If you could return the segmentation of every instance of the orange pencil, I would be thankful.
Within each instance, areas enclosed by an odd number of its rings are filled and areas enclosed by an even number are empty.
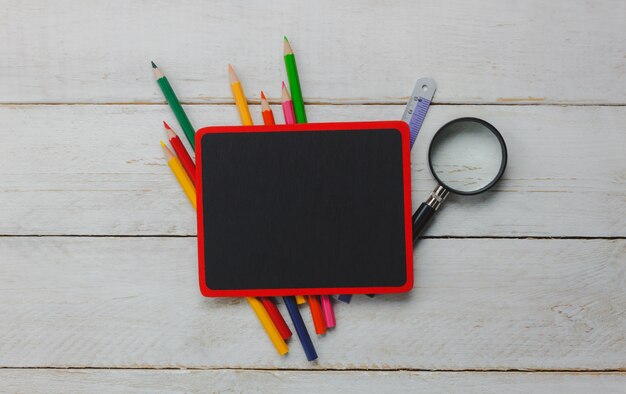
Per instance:
[[[273,114],[273,112],[265,96],[263,91],[261,91],[261,105],[263,121],[264,121],[264,125],[275,125],[275,120]]]
[[[326,333],[326,327],[322,310],[318,296],[310,295],[307,296],[310,309],[315,328],[316,334],[321,335]]]
[[[183,166],[187,174],[194,185],[195,185],[195,164],[180,139],[177,135],[165,121],[162,122],[166,130],[170,143]]]

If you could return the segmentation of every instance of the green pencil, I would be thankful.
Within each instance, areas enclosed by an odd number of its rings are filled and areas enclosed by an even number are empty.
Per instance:
[[[154,62],[151,62],[156,80],[178,121],[192,148],[195,149],[195,130],[192,125],[182,107],[179,101],[167,79]]]
[[[294,54],[286,36],[284,38],[284,60],[290,88],[296,120],[297,123],[307,123],[307,119],[305,111],[297,67]]]

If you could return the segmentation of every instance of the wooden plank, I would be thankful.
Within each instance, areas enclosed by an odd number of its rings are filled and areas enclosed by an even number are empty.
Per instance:
[[[112,234],[116,235],[143,234],[192,235],[196,233],[194,213],[166,165],[157,141],[165,136],[161,124],[162,118],[176,125],[169,109],[164,105],[98,106],[0,106],[0,129],[7,135],[0,147],[0,234]],[[431,109],[412,155],[413,200],[415,205],[424,200],[435,185],[426,163],[426,150],[432,134],[446,121],[468,115],[484,118],[500,129],[507,140],[510,155],[508,167],[503,180],[493,192],[473,197],[449,197],[427,235],[483,236],[626,236],[626,192],[624,188],[626,165],[624,159],[626,107],[500,106],[436,106]],[[401,117],[403,106],[310,106],[311,121],[334,121],[392,119]],[[239,121],[236,109],[229,105],[188,106],[190,116],[195,125],[235,124]],[[256,121],[260,122],[258,107],[252,107]]]
[[[338,326],[323,337],[313,338],[320,357],[319,362],[308,364],[298,343],[291,341],[289,356],[279,358],[245,301],[238,299],[205,299],[198,292],[195,238],[0,237],[0,367],[242,368],[353,368],[441,370],[626,370],[626,294],[623,290],[626,276],[626,240],[437,239],[420,241],[416,250],[416,284],[409,294],[380,296],[373,299],[363,296],[355,297],[350,305],[336,303]],[[302,308],[308,327],[312,327],[309,310]]]
[[[430,372],[326,371],[322,372],[306,371],[199,370],[32,370],[6,369],[0,371],[0,390],[9,392],[40,393],[60,392],[85,393],[100,392],[105,386],[108,393],[174,393],[231,391],[235,392],[310,393],[331,392],[354,393],[374,392],[387,393],[455,393],[478,394],[504,392],[513,394],[566,392],[571,394],[595,392],[609,393],[623,393],[626,377],[625,373],[472,373]]]
[[[437,1],[349,1],[295,2],[287,0],[208,3],[198,0],[180,2],[139,0],[113,6],[97,0],[51,2],[8,0],[0,10],[0,39],[4,43],[0,73],[0,102],[163,102],[163,97],[151,77],[150,59],[162,66],[183,101],[204,103],[231,102],[225,65],[234,63],[252,98],[263,88],[274,98],[279,97],[280,80],[284,78],[282,59],[282,35],[289,36],[297,54],[305,97],[308,102],[402,102],[408,96],[417,77],[427,75],[438,80],[437,102],[472,103],[626,103],[626,92],[622,85],[626,70],[624,30],[625,2],[618,0],[598,2],[562,0],[551,2],[535,0],[513,4],[496,0],[469,2],[455,0]]]

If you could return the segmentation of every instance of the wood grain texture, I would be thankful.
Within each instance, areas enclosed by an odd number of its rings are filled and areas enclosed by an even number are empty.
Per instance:
[[[226,63],[234,64],[251,98],[264,88],[274,99],[279,97],[280,80],[284,78],[282,59],[282,35],[288,35],[296,53],[305,99],[309,102],[402,102],[409,95],[417,76],[431,76],[439,82],[436,102],[475,103],[577,103],[626,104],[626,93],[622,83],[626,69],[624,25],[626,3],[620,0],[598,2],[579,0],[505,2],[494,0],[475,2],[454,1],[338,1],[294,2],[290,0],[233,2],[139,0],[113,5],[96,0],[32,1],[26,7],[20,0],[5,0],[0,8],[0,40],[4,43],[0,65],[0,103],[30,102],[163,102],[163,98],[152,78],[149,61],[154,60],[166,72],[182,101],[206,103],[232,101],[227,80]]]
[[[585,394],[591,392],[600,392],[605,394],[622,393],[626,382],[626,374],[620,373],[486,373],[402,372],[286,371],[216,370],[54,370],[29,370],[7,369],[0,371],[0,390],[15,393],[26,393],[31,394],[57,392],[87,393],[100,392],[105,386],[107,393],[187,393],[191,392],[304,393],[338,392],[345,393],[411,393],[448,394],[453,393],[474,394],[504,393],[515,394],[549,394],[556,393]]]
[[[3,0],[0,5],[0,136],[0,337],[0,392],[188,392],[192,391],[305,392],[553,393],[624,392],[626,373],[626,239],[427,239],[419,242],[415,255],[416,287],[409,295],[356,297],[350,305],[336,303],[338,327],[315,341],[321,359],[308,364],[298,343],[292,340],[290,356],[279,358],[246,304],[238,299],[203,299],[198,292],[195,241],[196,232],[194,214],[164,161],[157,140],[165,138],[160,120],[176,123],[151,75],[150,59],[164,70],[182,101],[199,105],[186,106],[195,126],[239,123],[228,87],[226,64],[233,63],[253,103],[262,88],[276,104],[283,78],[282,35],[288,35],[296,53],[305,100],[311,121],[399,120],[416,78],[430,75],[439,83],[435,104],[430,111],[412,157],[413,200],[417,206],[434,185],[424,157],[431,135],[446,121],[466,115],[487,119],[502,131],[509,146],[510,161],[505,177],[492,193],[477,197],[449,199],[426,235],[464,237],[626,237],[626,160],[626,90],[622,89],[626,71],[626,2],[575,0],[507,2],[497,1],[322,1],[254,0],[243,2],[138,0],[112,3],[90,0],[33,1]],[[260,124],[259,108],[252,106],[253,118]],[[27,103],[84,104],[90,105],[33,105]],[[504,372],[511,369],[555,372]],[[151,368],[201,368],[181,371]],[[47,237],[14,235],[63,235]]]
[[[161,105],[101,106],[0,106],[0,127],[10,143],[0,144],[0,234],[105,234],[122,235],[143,234],[192,235],[196,233],[195,216],[182,191],[167,167],[158,141],[165,138],[161,119],[176,124],[169,108]],[[472,197],[450,197],[426,235],[481,236],[626,236],[626,189],[622,186],[626,180],[626,163],[623,158],[626,135],[623,130],[626,119],[626,107],[494,106],[435,106],[430,110],[412,155],[413,202],[415,207],[425,199],[435,184],[426,163],[426,152],[431,136],[445,122],[461,116],[477,116],[492,122],[504,134],[509,150],[509,163],[503,179],[492,192]],[[355,121],[400,118],[404,106],[328,106],[310,106],[309,115],[312,121]],[[195,125],[236,124],[238,115],[234,105],[188,106],[190,117]],[[258,107],[254,106],[251,112],[260,123]]]
[[[411,294],[355,298],[350,305],[336,303],[337,328],[313,339],[321,359],[308,364],[298,343],[292,340],[288,357],[278,357],[255,317],[242,299],[205,299],[198,292],[195,238],[0,237],[0,339],[0,367],[241,368],[352,368],[443,370],[500,370],[519,369],[542,370],[626,370],[626,295],[623,290],[626,280],[626,240],[585,240],[451,239],[421,240],[415,251],[416,284]],[[306,325],[313,328],[308,311],[304,308]]]

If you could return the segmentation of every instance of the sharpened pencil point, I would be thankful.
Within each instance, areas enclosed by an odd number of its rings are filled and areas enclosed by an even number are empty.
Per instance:
[[[234,83],[240,82],[238,77],[233,68],[231,64],[228,64],[229,80],[231,84]]]
[[[167,123],[166,121],[163,121],[163,124],[166,129],[171,130],[171,128]]]
[[[263,91],[261,91],[261,106],[262,112],[269,111],[271,112],[271,108],[265,95]]]
[[[283,80],[282,85],[282,90],[281,101],[283,102],[292,100],[291,99],[291,97],[285,84]]]
[[[284,56],[293,54],[293,51],[288,40],[287,39],[286,35],[284,38]]]
[[[156,65],[154,62],[151,62],[153,69],[153,73],[156,80],[158,80],[164,77],[163,73],[161,71]]]
[[[160,143],[162,147],[167,160],[169,160],[174,157],[175,157],[174,153],[170,150],[166,144],[161,140]]]
[[[284,41],[287,41],[288,43],[288,39],[285,35],[284,37]]]

